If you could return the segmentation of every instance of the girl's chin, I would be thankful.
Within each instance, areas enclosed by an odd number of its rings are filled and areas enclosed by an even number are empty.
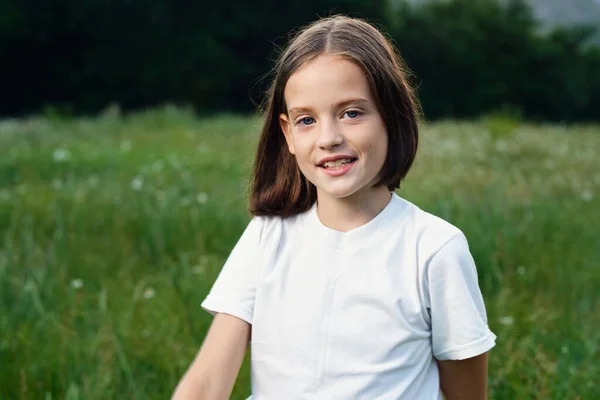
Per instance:
[[[338,185],[340,186],[332,185],[315,185],[317,188],[317,194],[318,198],[323,199],[323,198],[335,200],[345,200],[350,201],[357,200],[359,197],[364,199],[364,196],[376,198],[383,198],[388,196],[390,192],[386,187],[373,187],[374,182],[367,185]]]
[[[338,188],[330,187],[320,187],[322,188],[317,187],[318,198],[327,198],[340,200],[345,199],[349,199],[355,195],[356,195],[360,188],[350,187],[336,187]]]

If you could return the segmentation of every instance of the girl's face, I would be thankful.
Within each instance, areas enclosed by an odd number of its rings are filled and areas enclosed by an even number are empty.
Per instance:
[[[355,64],[339,56],[322,55],[297,70],[288,80],[284,93],[288,114],[280,114],[280,124],[290,152],[295,155],[299,168],[306,178],[316,186],[318,198],[328,197],[337,199],[352,198],[359,201],[375,194],[390,193],[386,187],[373,188],[386,159],[388,140],[385,124],[378,110],[367,81],[362,70]]]

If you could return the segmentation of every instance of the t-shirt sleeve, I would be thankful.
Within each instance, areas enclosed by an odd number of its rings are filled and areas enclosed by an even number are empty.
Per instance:
[[[201,305],[203,309],[214,315],[218,313],[225,313],[239,318],[251,324],[253,315],[255,297],[261,257],[260,246],[263,223],[262,218],[254,217],[250,222],[229,255],[210,291]]]
[[[427,265],[427,290],[426,301],[431,323],[433,356],[439,360],[460,360],[476,356],[486,352],[495,346],[496,337],[488,327],[485,306],[478,282],[477,270],[465,237],[462,232],[456,234],[431,257]]]

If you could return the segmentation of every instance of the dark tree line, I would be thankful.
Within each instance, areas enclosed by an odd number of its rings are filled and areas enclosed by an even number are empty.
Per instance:
[[[192,104],[200,111],[250,111],[261,98],[277,47],[284,45],[288,31],[322,16],[338,13],[364,17],[384,27],[396,43],[413,71],[427,118],[448,117],[469,117],[505,106],[515,107],[529,117],[551,120],[573,120],[600,119],[600,50],[586,46],[588,30],[577,28],[541,33],[539,26],[522,0],[511,0],[503,7],[490,0],[460,0],[437,2],[417,8],[400,3],[392,6],[384,0],[222,1],[158,0],[150,1],[128,0],[5,0],[0,7],[0,70],[1,76],[0,115],[11,116],[39,112],[50,106],[64,113],[95,113],[111,103],[117,103],[126,111],[168,102]]]

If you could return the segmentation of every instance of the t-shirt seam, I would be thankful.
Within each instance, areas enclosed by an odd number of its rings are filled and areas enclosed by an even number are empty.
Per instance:
[[[426,277],[425,281],[428,293],[427,296],[429,296],[430,289],[429,286],[429,271],[428,267],[436,256],[456,238],[465,235],[460,229],[456,228],[458,230],[453,234],[435,251],[429,256],[423,264],[423,272]],[[424,308],[424,313],[422,313],[425,323],[431,323],[431,320],[426,319],[426,315],[429,314],[428,310],[429,308],[424,303],[425,298],[424,297],[420,299],[421,303]]]
[[[426,259],[422,265],[423,273],[426,277],[425,281],[428,294],[429,292],[429,272],[428,268],[433,259],[455,238],[463,234],[460,230],[456,232],[446,241],[435,251]],[[428,307],[424,303],[425,298],[421,298],[421,302],[425,308],[424,310],[427,315],[427,311]]]
[[[462,232],[463,231],[458,230],[458,232],[456,232],[446,241],[436,250],[430,255],[424,263],[424,266],[427,267],[436,256],[456,238],[462,236],[464,236]]]
[[[485,336],[482,337],[469,343],[456,346],[436,352],[435,357],[445,356],[457,352],[469,349],[477,346],[486,342],[490,339],[493,338],[493,334],[490,332],[486,332]]]

